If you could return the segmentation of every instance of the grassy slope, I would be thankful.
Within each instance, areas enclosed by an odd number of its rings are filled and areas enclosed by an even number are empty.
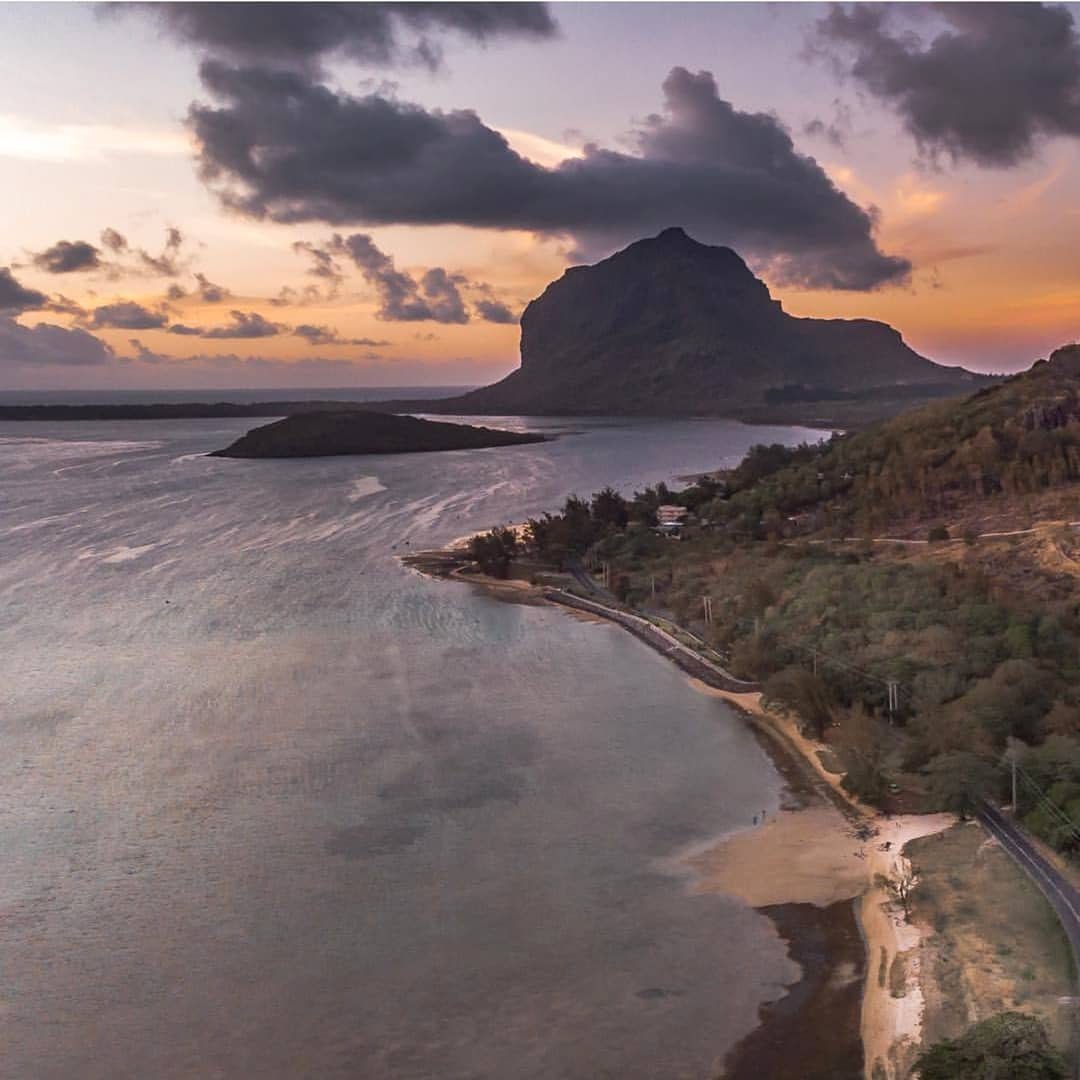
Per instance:
[[[1067,1049],[1073,1034],[1069,1011],[1058,1000],[1075,992],[1075,979],[1069,946],[1050,906],[999,846],[990,842],[976,825],[962,825],[935,836],[914,841],[905,849],[920,877],[913,907],[913,919],[927,930],[921,958],[925,1005],[924,1030],[928,1044],[959,1035],[972,1023],[1009,1008],[1035,1015],[1045,1023],[1059,1049]]]

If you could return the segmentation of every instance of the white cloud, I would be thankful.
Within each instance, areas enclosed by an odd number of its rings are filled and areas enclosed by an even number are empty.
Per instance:
[[[546,168],[554,168],[563,161],[572,158],[580,158],[584,156],[581,149],[529,132],[515,129],[498,128],[499,133],[505,138],[515,152]]]
[[[119,155],[188,156],[192,151],[190,139],[184,131],[169,131],[94,124],[39,124],[8,114],[1,114],[0,119],[0,157],[35,161],[58,162],[99,159]]]

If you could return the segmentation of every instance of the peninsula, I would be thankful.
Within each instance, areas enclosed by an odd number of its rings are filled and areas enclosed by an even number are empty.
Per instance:
[[[724,416],[750,422],[795,423],[851,430],[933,400],[969,394],[996,381],[961,368],[940,365],[913,351],[894,328],[876,320],[799,318],[789,315],[733,249],[698,242],[680,228],[669,228],[592,265],[572,267],[527,306],[521,318],[520,367],[498,382],[451,398],[426,402],[425,412],[450,414]],[[392,411],[414,411],[413,401],[386,404]]]
[[[297,414],[253,429],[224,449],[212,452],[209,456],[247,458],[283,458],[424,452],[501,447],[547,441],[547,437],[537,433],[521,433],[461,424],[433,421],[370,411],[336,411]]]

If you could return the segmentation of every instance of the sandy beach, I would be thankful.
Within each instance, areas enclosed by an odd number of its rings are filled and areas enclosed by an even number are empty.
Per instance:
[[[866,1080],[892,1080],[906,1075],[920,1044],[923,1002],[917,958],[922,932],[908,921],[876,879],[894,875],[906,860],[902,850],[909,841],[947,829],[957,820],[950,814],[896,816],[886,819],[856,801],[839,787],[839,777],[823,768],[818,751],[822,748],[801,734],[791,719],[767,712],[758,693],[738,694],[717,690],[691,679],[698,691],[721,698],[745,712],[774,737],[769,742],[799,756],[834,797],[823,800],[821,783],[813,785],[806,805],[783,810],[777,817],[724,838],[687,856],[695,891],[725,893],[761,909],[788,904],[808,904],[825,909],[840,902],[857,900],[858,919],[865,939],[866,971],[862,993],[860,1027]]]
[[[918,958],[923,932],[917,925],[908,922],[884,889],[875,883],[879,876],[892,877],[907,860],[902,851],[909,841],[944,831],[957,821],[953,814],[910,815],[893,818],[881,830],[878,844],[872,845],[866,861],[869,885],[860,900],[860,920],[867,940],[868,974],[864,990],[861,1029],[870,1078],[875,1065],[880,1066],[875,1076],[890,1080],[907,1076],[921,1043],[923,1001]],[[903,967],[903,994],[897,994],[890,975],[897,961]],[[884,841],[890,844],[888,851],[881,848]]]

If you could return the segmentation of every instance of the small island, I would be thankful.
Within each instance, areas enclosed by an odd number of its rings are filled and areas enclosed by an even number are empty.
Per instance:
[[[224,449],[212,452],[209,456],[244,458],[281,458],[425,452],[498,447],[548,441],[546,436],[531,432],[519,433],[461,424],[425,420],[410,416],[367,411],[300,413],[253,429]]]

